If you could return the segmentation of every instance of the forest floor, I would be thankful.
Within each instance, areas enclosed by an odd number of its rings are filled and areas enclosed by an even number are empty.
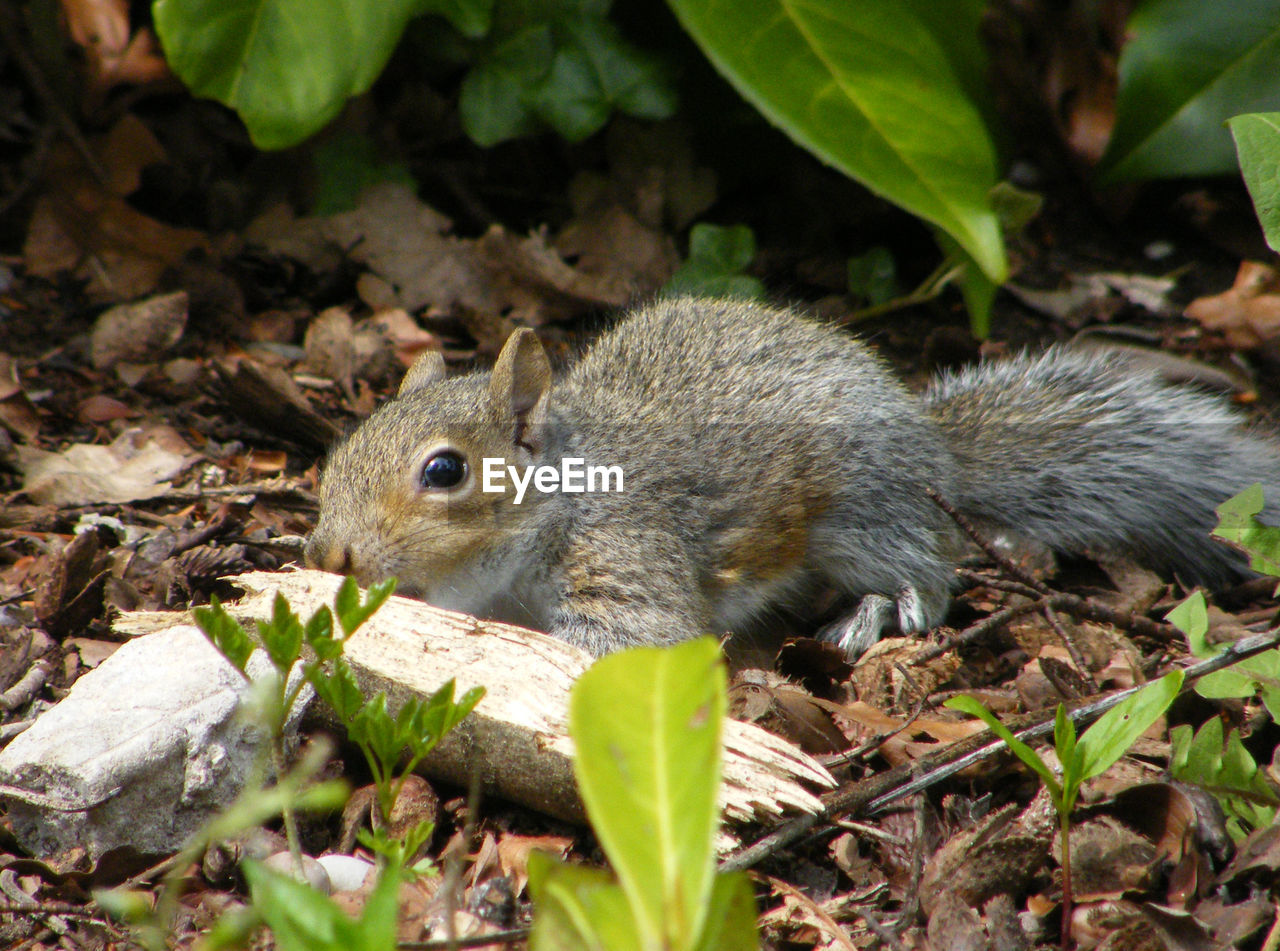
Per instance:
[[[255,151],[226,111],[173,90],[112,103],[67,131],[9,60],[14,109],[0,148],[0,696],[5,744],[120,646],[111,623],[122,611],[182,609],[238,594],[228,575],[293,566],[316,515],[319,465],[329,444],[388,397],[415,354],[439,348],[453,370],[489,364],[512,329],[533,326],[561,364],[631,304],[656,294],[680,267],[692,221],[750,226],[757,247],[747,271],[772,299],[849,327],[887,357],[914,388],[936,371],[1054,341],[1141,348],[1171,374],[1219,391],[1264,426],[1280,411],[1280,281],[1242,185],[1226,179],[1157,184],[1098,193],[1069,165],[1029,150],[1014,176],[1045,199],[1039,215],[1010,242],[1014,277],[996,298],[990,337],[976,341],[956,289],[870,318],[848,288],[848,260],[878,247],[889,250],[898,294],[906,294],[938,265],[927,229],[801,152],[765,125],[745,126],[740,141],[710,140],[681,118],[655,124],[620,119],[580,146],[542,135],[482,151],[445,118],[431,130],[403,117],[440,113],[434,93],[410,82],[378,87],[314,147],[269,156]],[[889,645],[853,666],[804,637],[734,677],[733,708],[827,763],[845,786],[935,758],[971,732],[937,705],[953,693],[972,692],[1003,716],[1043,715],[1057,704],[1125,688],[1190,662],[1187,641],[1162,620],[1186,594],[1175,582],[1116,559],[1044,560],[1009,567],[976,561],[944,629]],[[936,784],[873,816],[846,810],[754,865],[762,933],[769,947],[1056,947],[1062,887],[1053,824],[1031,774],[1006,757]],[[1186,693],[1120,765],[1086,787],[1076,843],[1077,941],[1119,948],[1259,947],[1275,924],[1275,838],[1169,774],[1173,729],[1219,720],[1244,758],[1253,805],[1274,811],[1279,731],[1250,690],[1222,700]],[[598,863],[590,831],[492,798],[469,807],[465,790],[441,786],[432,858],[461,857],[462,875],[424,884],[402,908],[401,940],[438,937],[446,907],[470,935],[527,925],[524,861],[531,846]],[[149,889],[159,855],[26,854],[9,825],[0,827],[0,942],[17,949],[125,947],[132,939],[93,904],[90,890],[127,881]],[[1278,618],[1272,583],[1252,583],[1216,595],[1210,639],[1273,630]],[[244,895],[240,884],[188,870],[173,941],[184,946]],[[343,198],[331,163],[358,139],[405,156],[397,175]],[[983,620],[1027,600],[1026,576],[1076,600],[983,627]],[[369,774],[352,750],[340,745],[327,772],[364,787]],[[307,851],[331,850],[343,832],[337,819],[307,824]],[[766,834],[765,826],[733,830],[743,843]],[[955,646],[926,661],[917,656],[926,644]]]

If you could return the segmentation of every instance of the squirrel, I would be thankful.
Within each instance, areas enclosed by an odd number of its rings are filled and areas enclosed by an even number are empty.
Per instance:
[[[1030,537],[1060,552],[1122,552],[1188,582],[1215,586],[1250,574],[1243,556],[1210,538],[1215,506],[1255,481],[1271,499],[1280,498],[1280,445],[1255,432],[1222,397],[1169,383],[1134,359],[1057,346],[941,376],[920,396],[902,385],[865,343],[786,309],[720,299],[664,299],[641,308],[600,337],[558,382],[535,332],[521,328],[507,340],[493,369],[447,378],[442,356],[428,351],[409,369],[396,395],[333,449],[321,475],[319,520],[306,546],[307,564],[370,582],[396,575],[402,592],[441,607],[533,627],[597,653],[750,629],[773,611],[799,611],[822,591],[838,591],[850,610],[820,633],[856,657],[888,630],[923,631],[944,621],[964,545],[959,529],[928,495],[931,488],[979,526]],[[582,491],[585,474],[601,475],[591,491]]]

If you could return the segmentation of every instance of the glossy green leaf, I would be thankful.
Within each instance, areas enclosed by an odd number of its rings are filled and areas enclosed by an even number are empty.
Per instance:
[[[1229,120],[1228,124],[1235,142],[1241,171],[1268,244],[1275,251],[1280,252],[1280,112],[1239,115]]]
[[[1251,567],[1260,573],[1280,577],[1280,528],[1264,524],[1256,517],[1263,511],[1265,503],[1263,490],[1260,484],[1254,485],[1223,503],[1216,510],[1220,524],[1212,531],[1214,535],[1227,541],[1249,554]]]
[[[1004,282],[1007,266],[1000,229],[988,195],[997,178],[994,146],[980,115],[952,67],[950,57],[912,5],[902,0],[742,0],[727,4],[714,0],[668,0],[680,21],[721,74],[767,118],[813,154],[889,200],[942,229],[963,247],[991,282]]]
[[[331,3],[308,0],[154,0],[152,8],[156,29],[170,66],[195,95],[218,100],[238,112],[256,145],[266,150],[290,147],[317,132],[338,114],[348,99],[367,90],[381,72],[409,19],[425,8],[421,0],[382,0],[378,2]]]
[[[1100,775],[1125,753],[1134,743],[1169,707],[1181,689],[1184,677],[1183,671],[1175,670],[1126,698],[1104,714],[1079,737],[1078,746],[1082,759],[1081,781]]]
[[[1275,0],[1234,0],[1228,3],[1199,0],[1146,0],[1133,13],[1125,30],[1129,38],[1120,55],[1116,126],[1100,169],[1106,181],[1230,173],[1235,170],[1235,154],[1225,120],[1240,113],[1280,109],[1280,23]]]
[[[589,819],[626,895],[645,946],[685,947],[703,929],[715,870],[714,843],[719,816],[720,734],[726,707],[726,674],[717,642],[706,638],[666,648],[635,648],[604,657],[582,676],[570,695],[570,728],[576,748],[575,773]]]

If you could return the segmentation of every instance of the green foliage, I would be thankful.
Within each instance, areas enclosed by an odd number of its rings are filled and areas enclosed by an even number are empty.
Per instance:
[[[455,683],[451,679],[427,700],[409,697],[394,716],[389,712],[385,692],[366,700],[342,654],[343,644],[385,601],[395,589],[394,579],[372,585],[363,601],[354,578],[345,578],[335,597],[334,608],[320,607],[304,625],[281,593],[274,599],[271,619],[257,622],[258,639],[277,673],[272,685],[278,695],[266,706],[273,713],[268,725],[278,743],[289,711],[304,681],[312,685],[320,699],[332,708],[366,758],[377,790],[380,816],[387,818],[409,774],[449,731],[472,711],[485,692],[475,687],[454,702]],[[254,643],[240,626],[214,597],[209,608],[194,611],[198,625],[242,673]],[[291,688],[287,687],[289,672],[301,658],[305,642],[313,657],[301,666],[302,678]],[[335,615],[342,635],[334,633]],[[425,841],[431,830],[420,830]]]
[[[1227,122],[1235,142],[1241,171],[1269,246],[1280,253],[1280,112],[1237,115]]]
[[[368,186],[384,182],[399,182],[413,189],[417,185],[403,162],[384,162],[377,152],[374,142],[367,136],[351,133],[341,133],[323,142],[314,149],[312,154],[317,177],[316,199],[310,213],[320,216],[329,215],[353,209],[362,190]]]
[[[549,127],[569,141],[579,141],[600,130],[615,109],[638,118],[657,119],[671,115],[677,106],[674,88],[658,60],[627,43],[606,16],[609,3],[598,0],[498,0],[493,29],[477,49],[473,67],[461,86],[459,106],[463,128],[476,143],[487,146]]]
[[[1223,124],[1232,115],[1280,107],[1280,28],[1274,0],[1241,0],[1231,3],[1206,3],[1201,0],[1144,0],[1130,18],[1126,30],[1129,40],[1121,51],[1116,127],[1101,165],[1106,181],[1228,173],[1235,168],[1231,138]]]
[[[1200,786],[1214,795],[1226,814],[1228,832],[1236,842],[1242,841],[1250,831],[1270,826],[1275,820],[1280,800],[1253,758],[1242,744],[1237,730],[1232,729],[1224,742],[1222,720],[1212,717],[1193,735],[1189,725],[1177,726],[1172,732],[1171,774],[1178,780]]]
[[[755,299],[763,296],[764,288],[758,279],[743,273],[755,258],[756,246],[753,232],[746,225],[724,226],[701,223],[691,227],[689,242],[689,256],[662,289],[662,293],[669,296],[733,297]]]
[[[850,293],[856,298],[873,306],[884,304],[899,295],[896,264],[890,250],[882,246],[875,246],[862,255],[850,258],[847,263],[847,282]]]
[[[216,99],[239,113],[256,145],[266,150],[288,147],[316,132],[337,115],[348,98],[366,91],[383,69],[409,19],[425,11],[423,0],[384,0],[343,4],[317,3],[312,0],[152,0],[156,30],[170,66],[195,95]]]
[[[1102,716],[1077,739],[1074,728],[1062,704],[1057,707],[1054,735],[1055,750],[1062,768],[1061,782],[1035,751],[1018,739],[975,698],[967,696],[952,697],[945,705],[980,718],[1003,740],[1023,763],[1036,772],[1048,790],[1060,817],[1070,814],[1082,783],[1105,772],[1168,708],[1182,687],[1183,672],[1173,671],[1123,700]]]
[[[1280,529],[1262,523],[1256,516],[1265,508],[1261,485],[1254,485],[1217,507],[1220,522],[1212,534],[1230,542],[1250,555],[1252,568],[1266,574],[1280,575]],[[1198,680],[1195,686],[1196,692],[1207,699],[1248,698],[1259,697],[1273,719],[1280,723],[1280,650],[1270,650],[1241,661],[1225,669],[1208,674]],[[1167,614],[1167,620],[1186,635],[1191,653],[1198,658],[1207,660],[1226,646],[1210,643],[1207,638],[1209,627],[1207,606],[1202,592],[1196,591]]]
[[[530,887],[537,908],[530,948],[647,949],[741,949],[757,946],[753,895],[746,876],[716,874],[714,846],[719,814],[720,734],[727,704],[724,663],[715,641],[705,639],[665,648],[636,648],[602,658],[577,682],[570,700],[570,731],[576,746],[575,773],[591,824],[618,878],[542,857],[529,863]]]
[[[214,98],[237,111],[260,149],[292,147],[321,129],[339,113],[348,98],[366,92],[380,74],[410,20],[431,13],[444,18],[461,36],[472,69],[463,84],[459,103],[464,129],[480,144],[489,145],[550,126],[571,142],[587,137],[602,126],[615,108],[643,119],[670,116],[676,104],[673,88],[658,60],[628,44],[606,17],[608,4],[593,0],[363,0],[343,4],[313,3],[308,0],[152,0],[156,28],[171,67],[196,95]]]
[[[244,869],[254,907],[271,930],[277,947],[283,951],[393,951],[396,947],[399,887],[404,877],[397,866],[385,865],[358,918],[352,919],[331,899],[304,883],[254,862],[245,862]]]
[[[1264,508],[1264,495],[1260,484],[1255,484],[1222,504],[1216,510],[1219,517],[1219,524],[1213,531],[1214,535],[1227,541],[1251,555],[1250,566],[1260,573],[1280,577],[1280,527],[1268,526],[1256,517]]]
[[[1280,722],[1280,650],[1270,650],[1241,661],[1228,668],[1204,675],[1195,684],[1196,693],[1208,699],[1247,698],[1259,697],[1273,719]],[[1226,646],[1210,644],[1207,638],[1209,625],[1206,603],[1202,592],[1196,591],[1166,615],[1167,620],[1187,636],[1190,650],[1195,657],[1202,659],[1210,658]]]
[[[928,4],[903,0],[820,0],[800,5],[774,0],[744,0],[728,5],[706,0],[668,0],[680,21],[721,74],[768,119],[814,155],[941,230],[989,282],[999,284],[1008,274],[1000,228],[988,194],[997,179],[995,148],[970,90],[981,60],[975,38],[979,5],[969,2],[946,13],[961,12],[960,26],[939,11],[921,14]],[[954,65],[965,63],[964,83]]]

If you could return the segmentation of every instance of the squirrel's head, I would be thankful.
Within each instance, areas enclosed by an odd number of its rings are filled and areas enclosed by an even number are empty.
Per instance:
[[[397,575],[401,593],[433,600],[473,555],[518,531],[536,500],[529,492],[518,505],[511,478],[494,479],[486,492],[485,459],[502,459],[502,467],[538,465],[548,447],[551,370],[543,348],[532,330],[520,329],[507,340],[492,371],[445,380],[445,362],[437,351],[423,354],[408,371],[394,399],[383,406],[332,451],[321,475],[319,520],[305,548],[308,566],[354,575],[362,585]]]

